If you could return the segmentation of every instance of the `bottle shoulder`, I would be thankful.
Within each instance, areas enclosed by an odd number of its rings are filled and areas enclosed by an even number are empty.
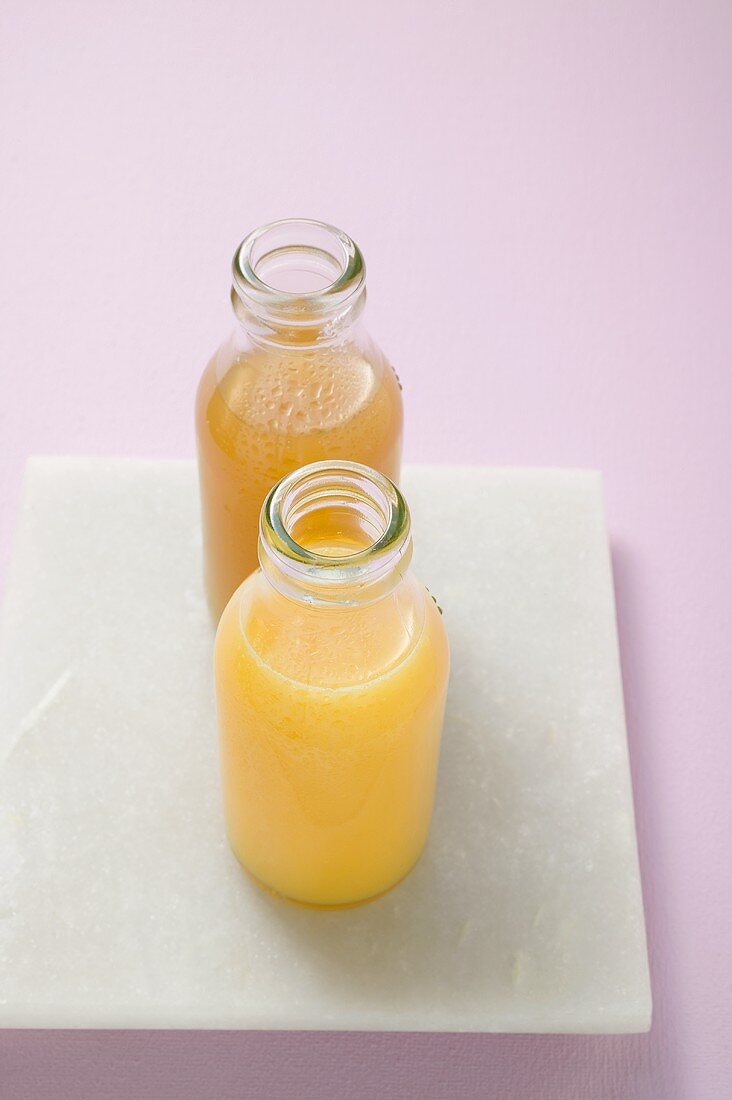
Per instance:
[[[401,392],[393,370],[375,344],[367,339],[343,341],[335,345],[315,348],[285,348],[251,345],[232,338],[221,345],[205,369],[199,385],[197,401],[199,421],[204,418],[212,432],[225,437],[244,429],[269,437],[298,437],[315,433],[341,433],[356,421],[372,421],[375,429],[389,421],[401,423]]]
[[[410,572],[388,597],[366,606],[326,608],[302,604],[277,593],[258,570],[241,586],[224,613],[219,627],[216,646],[217,664],[237,664],[241,675],[284,681],[289,687],[330,692],[365,688],[387,679],[410,679],[418,665],[444,666],[447,659],[447,642],[440,614],[425,588]]]

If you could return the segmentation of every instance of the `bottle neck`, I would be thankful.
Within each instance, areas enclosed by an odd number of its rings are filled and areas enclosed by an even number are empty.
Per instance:
[[[239,322],[254,341],[288,347],[324,346],[344,340],[362,313],[366,299],[364,262],[358,246],[345,233],[324,223],[302,219],[289,219],[260,227],[246,237],[235,254],[232,266],[232,306]]]
[[[357,462],[317,462],[299,469],[282,479],[267,496],[260,518],[259,561],[270,584],[287,597],[310,605],[351,607],[371,604],[390,594],[403,579],[411,559],[412,547],[409,510],[400,492],[387,477]]]

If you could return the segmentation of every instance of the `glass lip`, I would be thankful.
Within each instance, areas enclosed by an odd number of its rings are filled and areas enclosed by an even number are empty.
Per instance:
[[[403,494],[389,478],[364,464],[343,460],[324,460],[301,467],[281,479],[269,493],[263,505],[260,517],[259,557],[263,570],[278,588],[309,602],[338,603],[368,602],[387,593],[401,580],[410,562],[412,553],[410,512]],[[326,499],[329,495],[335,498],[349,489],[355,502],[360,494],[362,501],[382,504],[383,530],[373,543],[354,553],[341,556],[326,556],[302,546],[291,536],[286,523],[287,502],[309,485],[312,489],[314,501]],[[361,590],[358,598],[344,598],[344,591],[350,587]]]
[[[266,310],[282,314],[300,310],[311,314],[330,311],[341,306],[361,290],[365,281],[365,265],[361,251],[350,236],[335,226],[315,219],[289,218],[269,222],[255,229],[244,238],[236,250],[232,263],[234,289],[239,296]],[[255,258],[253,253],[267,235],[276,235],[291,230],[291,247],[325,252],[340,265],[340,273],[331,283],[315,291],[300,292],[277,290],[257,275],[256,268],[263,257]],[[308,243],[308,234],[328,237],[331,248],[326,249],[315,243]]]

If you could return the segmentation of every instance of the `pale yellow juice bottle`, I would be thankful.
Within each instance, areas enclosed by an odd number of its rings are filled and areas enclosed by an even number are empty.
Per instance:
[[[240,862],[261,885],[290,900],[317,907],[339,907],[367,901],[387,891],[407,874],[423,851],[431,819],[449,665],[448,645],[441,615],[425,587],[408,571],[411,549],[409,510],[390,480],[363,465],[344,463],[316,463],[287,476],[270,494],[261,515],[259,552],[262,568],[249,577],[230,600],[219,622],[215,650],[215,675],[226,825],[231,845]]]
[[[322,459],[353,459],[371,466],[398,482],[400,471],[403,414],[400,387],[393,370],[363,328],[361,317],[365,300],[365,269],[360,251],[347,234],[317,221],[289,220],[262,227],[246,238],[234,257],[232,300],[238,323],[233,335],[219,348],[205,370],[197,393],[196,420],[203,527],[206,590],[212,615],[216,621],[233,591],[257,566],[258,514],[267,493],[282,476],[302,465]]]

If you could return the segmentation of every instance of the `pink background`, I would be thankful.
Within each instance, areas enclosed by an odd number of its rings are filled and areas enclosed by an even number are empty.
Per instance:
[[[198,374],[229,325],[228,270],[233,248],[247,229],[278,216],[303,215],[331,220],[355,235],[369,263],[369,323],[406,385],[409,460],[597,466],[603,470],[612,538],[655,1002],[654,1027],[647,1037],[551,1037],[234,1033],[5,1033],[0,1036],[0,1097],[161,1100],[375,1098],[568,1100],[713,1100],[732,1096],[731,911],[732,698],[730,465],[732,233],[732,6],[727,2],[439,2],[109,3],[7,0],[0,8],[2,175],[0,372],[0,550],[7,563],[23,461],[31,453],[191,456],[191,403]]]

